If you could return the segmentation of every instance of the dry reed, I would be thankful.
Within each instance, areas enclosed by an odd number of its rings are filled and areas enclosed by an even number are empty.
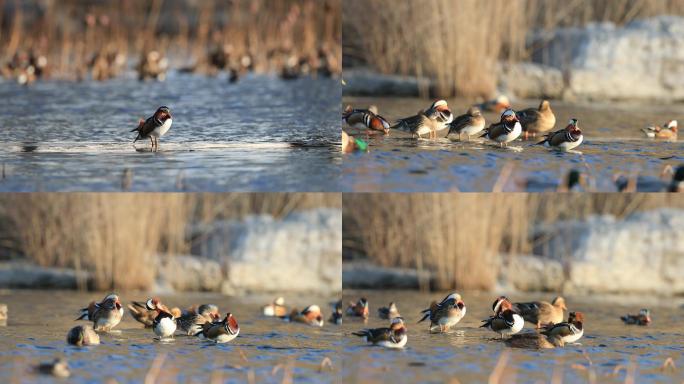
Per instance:
[[[65,267],[88,271],[92,274],[94,289],[147,289],[154,282],[155,254],[171,254],[185,252],[190,248],[190,239],[185,236],[188,224],[199,222],[208,223],[217,220],[243,217],[249,214],[270,214],[281,217],[298,210],[320,207],[341,207],[340,195],[330,194],[137,194],[126,193],[54,194],[31,194],[1,194],[0,199],[0,246],[3,251],[0,259],[9,257],[28,260],[43,266]]]
[[[562,219],[584,218],[593,214],[611,214],[621,218],[636,211],[665,207],[684,208],[684,198],[680,195],[654,194],[486,194],[345,194],[343,198],[343,239],[344,255],[360,255],[381,266],[396,266],[430,270],[435,278],[436,289],[490,289],[495,286],[497,270],[491,267],[497,254],[503,252],[514,254],[531,252],[533,244],[530,235],[533,226],[540,223],[551,223]]]
[[[383,73],[430,77],[436,87],[423,92],[443,97],[458,96],[491,96],[495,89],[497,79],[496,68],[498,61],[518,61],[530,57],[534,50],[543,50],[543,45],[527,46],[528,40],[534,31],[547,31],[560,27],[583,25],[592,21],[609,21],[621,24],[640,18],[663,14],[684,15],[684,0],[618,0],[612,1],[568,0],[429,0],[400,2],[389,0],[346,0],[343,9],[343,34],[344,66],[367,65]]]
[[[281,54],[295,54],[300,57],[314,56],[321,48],[341,56],[341,4],[339,0],[240,0],[232,1],[210,0],[197,1],[185,0],[109,1],[79,0],[38,1],[0,0],[0,63],[10,60],[19,50],[46,56],[51,75],[63,78],[81,78],[99,55],[106,56],[118,55],[126,61],[154,49],[168,56],[174,66],[204,69],[207,65],[207,55],[213,49],[229,45],[231,54],[238,58],[249,54],[255,71],[266,72],[285,59]]]

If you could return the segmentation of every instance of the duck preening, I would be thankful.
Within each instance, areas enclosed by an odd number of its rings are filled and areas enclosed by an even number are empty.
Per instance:
[[[447,296],[439,303],[433,301],[428,309],[421,311],[423,316],[419,321],[419,323],[427,319],[431,320],[429,330],[434,333],[445,332],[457,324],[466,314],[466,306],[459,293],[452,293]]]
[[[87,320],[93,322],[93,328],[98,331],[103,331],[107,332],[120,323],[124,313],[124,311],[118,296],[112,293],[108,295],[100,302],[91,302],[87,307],[80,310],[80,316],[75,320]]]
[[[499,334],[503,340],[504,335],[512,335],[521,331],[524,325],[524,318],[514,309],[513,305],[507,297],[501,295],[495,302],[493,306],[494,315],[482,321],[484,323],[479,327],[488,329]]]
[[[176,321],[177,325],[188,335],[194,335],[201,331],[204,324],[220,320],[220,313],[217,305],[213,304],[202,304],[197,307],[194,307],[184,312],[179,316],[177,316]],[[172,309],[171,313],[173,313]]]
[[[156,298],[151,298],[146,303],[146,309],[149,311],[155,311],[156,315],[152,322],[152,326],[153,332],[161,339],[172,338],[177,328],[176,317],[168,309],[165,305],[164,305]]]
[[[134,142],[144,139],[149,138],[150,140],[153,151],[158,150],[158,139],[168,132],[172,124],[172,117],[170,109],[165,106],[160,106],[153,115],[145,120],[140,119],[138,126],[130,132],[138,132]]]
[[[381,116],[377,114],[377,110],[372,108],[366,109],[354,109],[350,106],[347,106],[343,112],[342,116],[342,120],[350,127],[369,131],[369,133],[382,133],[389,134],[390,130],[390,125],[388,121]]]
[[[224,319],[220,321],[204,323],[202,326],[202,330],[197,334],[197,336],[219,343],[224,343],[234,340],[239,334],[240,328],[236,319],[231,313],[227,313]]]

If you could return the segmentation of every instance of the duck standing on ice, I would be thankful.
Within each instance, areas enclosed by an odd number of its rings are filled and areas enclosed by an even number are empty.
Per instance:
[[[152,116],[145,120],[141,119],[137,127],[130,132],[137,132],[138,134],[133,143],[143,139],[149,138],[152,146],[153,151],[158,150],[158,139],[168,132],[172,124],[172,117],[170,109],[165,106],[160,106]]]

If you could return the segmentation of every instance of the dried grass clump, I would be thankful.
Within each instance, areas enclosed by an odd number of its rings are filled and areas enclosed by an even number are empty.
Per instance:
[[[401,2],[389,2],[385,0],[351,0],[343,7],[343,46],[345,58],[355,57],[384,73],[423,76],[433,79],[439,87],[431,92],[441,96],[457,94],[487,94],[494,90],[496,83],[490,72],[495,72],[497,61],[501,54],[505,39],[514,39],[517,32],[524,24],[524,20],[519,17],[523,10],[519,9],[520,1],[494,0],[484,2],[475,0],[452,1],[448,0],[433,0]]]

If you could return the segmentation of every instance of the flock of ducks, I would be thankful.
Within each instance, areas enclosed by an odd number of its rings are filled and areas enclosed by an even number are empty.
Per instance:
[[[378,113],[377,106],[366,109],[357,109],[347,106],[342,115],[343,122],[350,127],[363,131],[368,135],[389,134],[394,130],[410,134],[414,137],[431,139],[457,136],[459,140],[469,141],[473,137],[482,137],[492,141],[503,147],[520,138],[526,139],[542,136],[543,139],[536,144],[568,151],[576,148],[583,142],[584,137],[576,119],[570,119],[565,129],[553,131],[556,124],[556,118],[548,100],[542,100],[538,107],[515,111],[507,104],[496,103],[492,105],[487,103],[470,107],[464,115],[454,116],[445,100],[436,100],[426,110],[420,111],[415,115],[399,119],[392,125]],[[482,111],[485,107],[502,111],[499,122],[487,126]],[[351,140],[350,148],[342,149],[347,151],[354,149],[355,140]],[[343,136],[348,134],[343,131]]]
[[[537,349],[562,347],[566,344],[576,343],[584,334],[584,314],[580,312],[569,312],[565,321],[564,311],[568,311],[564,298],[556,297],[551,302],[541,301],[513,303],[505,296],[499,296],[492,305],[492,315],[482,321],[480,328],[485,328],[496,333],[508,346],[520,348],[533,348]],[[392,302],[389,306],[377,309],[380,319],[390,319],[389,327],[366,329],[351,333],[364,339],[367,343],[388,348],[404,348],[408,341],[407,327],[397,308],[396,303]],[[455,327],[466,314],[466,306],[460,294],[452,292],[439,302],[433,301],[428,308],[421,311],[421,318],[418,323],[429,320],[428,332],[433,333],[444,333]],[[349,304],[346,315],[361,318],[365,321],[370,317],[369,302],[365,297]],[[650,313],[648,309],[643,309],[636,315],[625,315],[620,318],[626,324],[647,325],[651,323]],[[538,332],[520,334],[526,322],[532,324]]]
[[[237,338],[241,330],[236,317],[229,311],[223,317],[217,305],[213,304],[194,305],[184,310],[177,307],[170,308],[161,302],[159,298],[153,297],[144,302],[134,301],[127,305],[130,315],[145,328],[150,328],[158,340],[167,341],[174,338],[177,333],[210,341],[216,343],[227,343]],[[124,315],[124,309],[118,294],[110,293],[103,300],[90,302],[87,307],[80,309],[77,321],[81,320],[90,321],[92,325],[78,325],[68,331],[66,340],[68,344],[80,347],[100,344],[100,332],[117,332],[113,330],[121,321]],[[276,317],[288,322],[294,322],[321,328],[324,324],[324,316],[318,305],[309,305],[301,311],[295,308],[289,309],[285,306],[283,297],[279,297],[269,304],[262,307],[262,314],[267,317]],[[34,367],[37,372],[62,377],[70,376],[67,360],[63,358],[57,358],[52,361],[42,363]],[[336,309],[330,319],[335,324],[341,324],[341,313]],[[341,300],[334,307],[341,306]]]
[[[334,49],[322,44],[315,54],[298,53],[288,48],[271,49],[266,55],[268,69],[273,70],[282,80],[291,80],[306,76],[317,77],[337,77],[341,72],[341,66]],[[242,77],[257,70],[254,56],[248,52],[240,53],[229,43],[210,49],[205,58],[197,64],[177,69],[181,73],[193,73],[201,71],[213,76],[224,71],[228,74],[229,83],[235,83]],[[6,62],[0,65],[0,76],[13,80],[22,85],[28,85],[50,76],[50,68],[47,56],[34,49],[19,50]],[[100,49],[76,69],[76,80],[83,81],[90,73],[90,78],[95,81],[106,81],[118,77],[125,71],[128,60],[127,54],[121,50],[110,47]],[[158,49],[143,50],[134,68],[140,81],[154,80],[164,82],[171,67],[168,58]]]
[[[432,103],[429,108],[420,111],[415,115],[399,119],[393,125],[378,113],[377,107],[372,106],[367,109],[357,109],[347,106],[342,114],[342,120],[348,126],[364,132],[368,136],[380,134],[388,135],[393,131],[399,131],[411,134],[415,138],[429,139],[455,137],[462,141],[467,141],[474,137],[482,137],[504,146],[518,139],[525,140],[541,136],[542,140],[536,143],[566,151],[573,150],[582,144],[584,137],[578,123],[578,119],[572,117],[564,129],[553,131],[556,125],[556,118],[548,100],[542,100],[538,107],[516,111],[512,109],[508,100],[499,98],[497,100],[470,107],[464,115],[454,116],[445,100],[438,100]],[[652,125],[642,129],[646,137],[660,139],[677,139],[678,124],[675,119],[662,126]],[[482,110],[501,111],[500,121],[487,127]],[[356,149],[356,141],[347,137],[348,146],[342,149],[347,152]],[[349,134],[343,131],[343,136]]]
[[[159,298],[153,297],[144,302],[132,301],[127,307],[132,317],[146,328],[150,328],[160,341],[172,339],[177,332],[216,343],[228,343],[240,335],[240,327],[234,315],[228,311],[223,317],[217,305],[213,304],[194,305],[184,310],[177,307],[170,308],[163,304]],[[110,293],[103,300],[90,302],[87,307],[80,309],[77,320],[92,321],[92,325],[79,325],[70,329],[67,335],[67,343],[79,347],[96,345],[100,344],[100,332],[117,332],[113,329],[120,323],[124,315],[124,308],[118,295]],[[310,305],[301,311],[295,308],[288,311],[283,298],[279,297],[271,303],[262,307],[262,315],[269,317],[277,317],[289,322],[295,322],[321,328],[324,323],[322,311],[318,305]],[[69,377],[71,373],[66,359],[60,357],[48,362],[44,362],[33,367],[35,372],[60,377]],[[7,321],[7,306],[0,304],[0,320]],[[336,324],[341,324],[341,313],[335,310],[330,321]],[[335,306],[341,306],[341,300]]]
[[[178,332],[188,336],[196,336],[220,343],[226,343],[236,338],[240,332],[240,328],[234,315],[229,312],[222,316],[217,305],[213,304],[207,304],[195,305],[184,310],[177,307],[170,308],[161,302],[159,298],[153,297],[144,302],[132,301],[127,307],[132,317],[146,328],[151,328],[156,336],[161,340],[172,338]],[[86,345],[99,344],[99,338],[95,332],[109,332],[120,323],[124,314],[124,309],[118,295],[112,293],[108,295],[100,302],[93,301],[86,307],[80,310],[80,316],[75,320],[86,320],[92,322],[92,327],[86,326],[77,326],[70,331],[67,338],[69,344],[81,346]],[[320,308],[316,305],[311,305],[301,310],[294,308],[289,312],[282,297],[261,308],[264,316],[281,318],[287,321],[302,323],[313,326],[322,327],[324,323],[323,315]]]
[[[46,56],[33,51],[23,51],[21,50],[16,52],[8,61],[0,66],[0,76],[9,79],[13,79],[19,84],[24,85],[28,85],[43,77],[47,72],[47,64],[48,62]]]
[[[512,109],[507,98],[501,97],[494,100],[471,107],[462,115],[454,117],[445,100],[436,100],[425,110],[420,111],[415,115],[399,119],[393,124],[380,115],[376,106],[371,106],[367,109],[357,109],[347,106],[342,113],[342,120],[347,129],[342,129],[342,151],[346,153],[356,151],[366,151],[369,147],[368,142],[358,136],[394,135],[423,139],[452,138],[467,142],[472,138],[484,138],[503,147],[516,140],[537,140],[535,144],[563,151],[573,151],[583,143],[584,137],[577,118],[570,119],[564,129],[554,131],[556,124],[556,118],[548,100],[542,100],[538,107],[516,111]],[[648,177],[616,175],[613,180],[616,190],[623,192],[684,192],[684,164],[675,170],[671,165],[663,168],[660,179],[656,180]],[[525,190],[553,189],[559,191],[588,190],[586,179],[581,171],[572,168],[564,177],[562,181],[551,186],[546,185],[533,187],[535,180],[516,181],[517,186]],[[641,129],[647,138],[670,140],[676,140],[678,123],[675,119],[662,126],[654,125]],[[500,121],[487,126],[482,110],[501,111]],[[664,179],[671,174],[671,180]]]
[[[584,313],[570,311],[565,322],[564,311],[568,310],[563,297],[556,297],[551,302],[541,301],[513,303],[505,296],[499,296],[492,305],[492,315],[482,321],[481,327],[495,332],[510,347],[538,349],[562,347],[566,344],[576,343],[584,334]],[[151,328],[159,341],[173,339],[176,333],[207,340],[216,343],[227,343],[238,337],[241,329],[236,318],[230,311],[223,316],[216,304],[194,305],[184,310],[177,307],[169,308],[158,298],[153,297],[144,302],[132,301],[127,307],[132,317],[146,328]],[[118,295],[111,293],[98,302],[93,301],[80,310],[76,321],[85,320],[93,324],[76,326],[68,331],[66,340],[68,344],[80,347],[100,344],[99,332],[111,332],[121,321],[124,315],[124,308]],[[377,310],[379,318],[390,321],[389,327],[363,329],[352,333],[372,345],[395,349],[406,347],[408,340],[407,328],[395,302],[388,305]],[[452,292],[439,302],[433,301],[428,308],[421,311],[420,323],[429,320],[428,333],[447,333],[465,317],[467,308],[460,294]],[[321,328],[325,322],[320,307],[314,304],[300,310],[286,307],[283,297],[279,297],[272,302],[261,307],[261,315]],[[367,321],[371,315],[367,298],[361,298],[356,302],[351,302],[344,311],[342,299],[332,304],[333,311],[329,319],[331,324],[341,325],[344,315]],[[36,372],[67,378],[70,374],[67,360],[63,358],[56,358],[52,361],[41,363],[33,368]],[[621,316],[621,320],[626,324],[646,326],[652,323],[649,309],[642,309],[638,314]],[[532,324],[537,332],[520,334],[526,322]],[[7,307],[0,304],[3,321],[7,320]]]

